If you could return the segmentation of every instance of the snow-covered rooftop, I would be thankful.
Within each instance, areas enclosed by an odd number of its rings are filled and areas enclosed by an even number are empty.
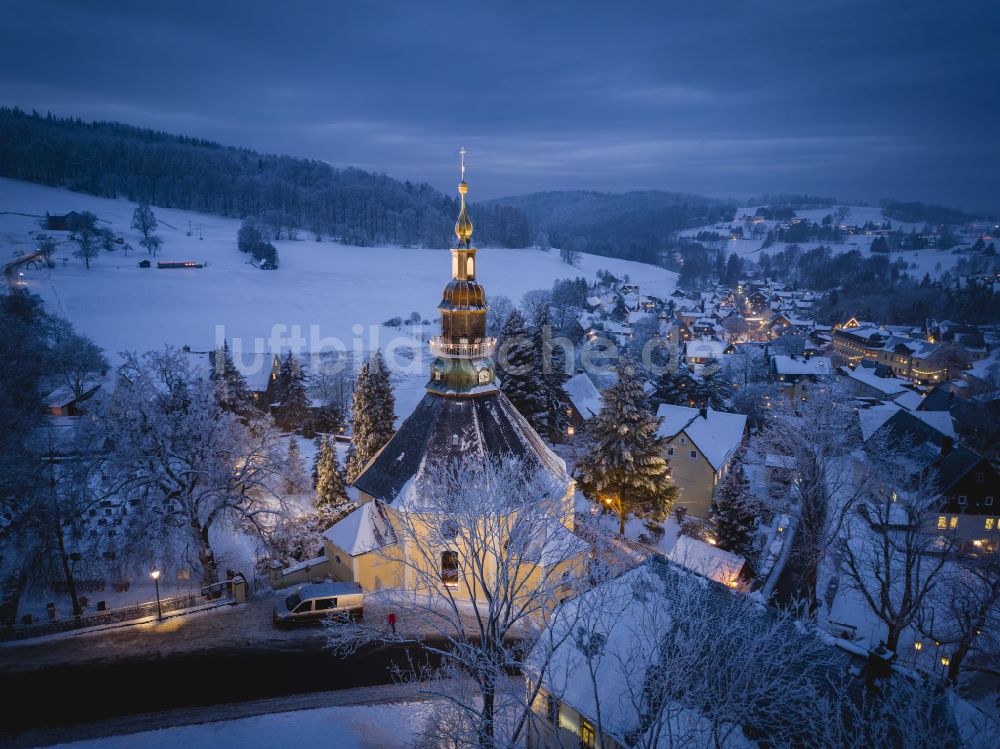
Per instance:
[[[719,470],[742,443],[748,419],[745,415],[723,412],[708,408],[703,417],[699,409],[673,405],[661,404],[656,414],[663,420],[657,434],[662,437],[675,438],[682,430],[692,442],[702,453],[715,470]]]
[[[581,373],[569,379],[562,387],[573,406],[585,421],[598,414],[603,404],[603,398],[587,374]]]
[[[675,545],[667,556],[672,561],[695,573],[731,587],[737,584],[740,572],[745,564],[744,558],[702,541],[685,536],[679,536]]]
[[[811,375],[819,376],[830,375],[833,371],[830,358],[821,356],[816,356],[808,359],[784,355],[773,355],[771,359],[772,367],[775,374],[788,376]]]
[[[393,544],[397,540],[390,521],[385,511],[377,501],[370,501],[363,504],[323,533],[323,537],[335,546],[352,556],[357,556]]]

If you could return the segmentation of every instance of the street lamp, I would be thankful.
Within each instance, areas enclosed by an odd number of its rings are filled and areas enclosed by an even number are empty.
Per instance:
[[[151,576],[154,581],[156,591],[157,605],[157,620],[162,622],[162,614],[160,597],[158,585],[158,580],[160,576],[160,570],[155,569],[151,572]]]

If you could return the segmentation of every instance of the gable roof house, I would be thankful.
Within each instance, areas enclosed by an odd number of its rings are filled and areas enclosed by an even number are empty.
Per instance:
[[[603,398],[587,374],[580,372],[565,382],[561,387],[567,396],[569,417],[571,426],[578,427],[588,421],[600,411],[603,405]]]
[[[769,363],[771,378],[785,396],[795,401],[807,399],[809,392],[815,388],[823,389],[825,381],[829,380],[834,374],[830,358],[821,356],[814,356],[807,359],[798,356],[772,355]]]
[[[688,513],[698,518],[707,518],[715,488],[728,472],[732,457],[748,437],[747,416],[708,409],[662,404],[656,414],[663,420],[656,435],[667,438],[666,456],[670,463],[671,476],[680,490],[678,504],[686,508]]]
[[[872,439],[877,436],[892,445],[906,445],[906,458],[913,464],[914,470],[927,472],[932,476],[941,499],[936,512],[926,520],[940,532],[951,534],[962,543],[972,543],[977,549],[985,545],[993,549],[1000,547],[1000,474],[986,458],[955,440],[954,433],[948,434],[934,427],[925,418],[939,415],[946,416],[947,412],[911,412],[900,409],[883,423],[876,431],[863,435],[867,446],[872,446]]]

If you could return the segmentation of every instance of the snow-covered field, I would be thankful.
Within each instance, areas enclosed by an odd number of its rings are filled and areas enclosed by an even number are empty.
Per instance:
[[[334,337],[351,351],[390,347],[394,340],[426,354],[426,347],[410,335],[379,324],[390,318],[417,312],[425,319],[435,321],[441,293],[450,276],[450,256],[444,249],[360,248],[309,239],[276,242],[281,262],[277,271],[261,271],[251,266],[235,246],[239,220],[154,207],[164,245],[157,260],[190,260],[207,264],[203,269],[163,270],[138,268],[138,262],[146,257],[130,224],[135,204],[0,178],[0,262],[35,248],[40,216],[87,210],[138,250],[125,256],[121,249],[101,253],[89,270],[72,254],[76,247],[65,232],[44,232],[61,240],[54,270],[25,270],[24,283],[43,298],[50,309],[68,318],[107,351],[114,364],[121,350],[150,350],[169,344],[203,352],[214,347],[219,336],[241,340],[243,352],[273,349],[271,334],[285,336],[277,345],[296,345],[286,339],[297,325],[307,350],[330,349]],[[508,295],[516,305],[529,290],[551,287],[554,280],[582,275],[594,279],[599,268],[630,277],[646,293],[667,297],[676,287],[676,274],[651,265],[583,254],[576,269],[565,265],[554,250],[481,249],[477,276],[491,295]],[[420,399],[427,369],[396,377],[398,416],[408,415]],[[436,334],[435,322],[424,334]]]
[[[962,256],[950,250],[929,249],[918,251],[895,251],[887,254],[890,261],[903,260],[909,265],[909,273],[919,279],[927,272],[934,278],[953,268]],[[879,224],[890,220],[894,229],[909,232],[913,229],[920,231],[924,225],[895,221],[884,216],[878,207],[854,206],[836,206],[828,208],[805,209],[796,211],[797,217],[820,223],[825,216],[836,213],[839,208],[843,208],[848,212],[841,223],[862,226],[868,222]],[[787,245],[783,243],[777,243],[762,251],[763,238],[729,239],[722,248],[727,255],[733,253],[749,260],[754,260],[763,252],[773,255],[783,250]],[[805,250],[821,245],[828,246],[835,255],[857,250],[864,256],[869,257],[871,244],[875,237],[859,234],[846,237],[841,243],[811,241],[798,244]],[[745,227],[742,221],[735,220],[730,222],[722,222],[684,231],[682,235],[693,237],[702,231],[717,232],[724,235],[731,229]],[[758,207],[738,209],[737,218],[746,215],[753,216]],[[763,225],[770,230],[779,222],[767,221]]]

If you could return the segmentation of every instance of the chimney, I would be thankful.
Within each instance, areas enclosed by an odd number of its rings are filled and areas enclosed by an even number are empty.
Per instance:
[[[707,405],[703,403],[699,408],[699,415],[703,418],[707,419],[708,413]]]
[[[952,452],[954,445],[953,439],[949,436],[945,436],[942,441],[940,448],[940,454],[943,456],[950,454]]]

